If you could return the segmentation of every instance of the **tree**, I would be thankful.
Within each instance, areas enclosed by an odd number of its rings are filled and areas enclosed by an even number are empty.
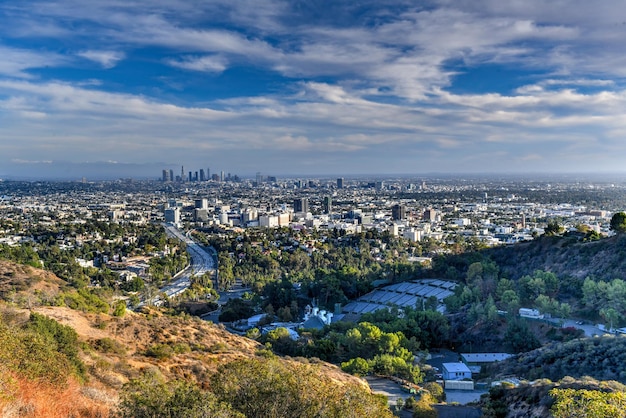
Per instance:
[[[517,313],[520,306],[520,302],[517,293],[513,290],[507,290],[502,293],[501,300],[502,305],[509,314],[513,314]]]
[[[210,417],[223,418],[244,418],[242,414],[234,410],[230,405],[218,401],[212,393],[203,391],[194,384],[181,380],[166,382],[162,375],[156,370],[151,370],[139,379],[133,379],[123,387],[119,408],[119,416],[123,418],[150,418],[154,417],[175,418],[179,417],[196,418]]]
[[[442,386],[439,384],[435,382],[428,382],[423,385],[424,389],[428,390],[430,394],[434,399],[435,401],[440,402],[445,402],[446,400],[446,394]]]
[[[371,394],[358,384],[348,384],[338,385],[323,373],[318,366],[309,364],[288,363],[277,358],[261,359],[246,359],[221,365],[211,379],[210,387],[220,400],[228,403],[249,418],[267,418],[298,417],[307,418],[358,417],[362,416],[388,418],[392,416],[387,406],[386,400]]]
[[[611,307],[607,307],[609,308],[604,308],[600,310],[600,314],[605,320],[608,324],[609,326],[609,330],[612,330],[617,324],[621,317],[620,313],[615,309]]]
[[[526,352],[537,348],[541,346],[539,341],[530,329],[525,321],[518,319],[510,321],[504,336],[504,340],[515,353]]]
[[[604,392],[596,390],[577,389],[555,389],[550,390],[550,396],[554,398],[555,402],[550,410],[555,418],[576,418],[588,417],[609,418],[613,417],[618,418],[624,416],[624,410],[626,410],[626,394],[622,392]]]
[[[414,403],[413,410],[413,418],[435,418],[439,415],[432,405],[432,404],[436,402],[434,398],[429,394],[426,393],[421,395],[420,399]]]
[[[626,213],[624,212],[618,212],[613,215],[610,222],[610,228],[617,233],[621,233],[626,232]]]
[[[363,358],[358,357],[354,358],[347,362],[341,363],[342,370],[348,373],[359,376],[364,376],[368,374],[369,370],[369,363]]]
[[[544,234],[547,236],[551,236],[558,235],[563,231],[563,227],[559,224],[557,220],[553,220],[549,221],[545,229],[544,230]]]

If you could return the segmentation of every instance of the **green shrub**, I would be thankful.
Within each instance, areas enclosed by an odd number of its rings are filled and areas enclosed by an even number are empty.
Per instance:
[[[150,347],[149,347],[145,354],[147,356],[156,358],[160,360],[171,358],[174,354],[174,350],[170,345],[166,344],[156,344]]]
[[[122,344],[117,341],[110,338],[105,337],[97,340],[93,342],[93,348],[99,352],[116,354],[121,355],[126,354],[126,348]]]
[[[118,301],[115,305],[113,313],[113,316],[118,317],[122,317],[125,315],[126,311],[126,303],[123,301]]]
[[[118,413],[121,418],[151,418],[155,417],[172,418],[184,417],[189,418],[200,418],[204,417],[221,418],[246,418],[241,414],[237,412],[229,405],[218,401],[212,393],[203,391],[192,383],[177,380],[168,382],[156,371],[150,371],[138,379],[134,379],[124,386],[120,398]]]
[[[44,337],[56,351],[66,356],[73,367],[75,373],[81,378],[85,378],[85,366],[78,356],[79,352],[79,348],[78,335],[74,329],[68,326],[61,325],[56,321],[43,315],[35,313],[31,313],[26,328]]]

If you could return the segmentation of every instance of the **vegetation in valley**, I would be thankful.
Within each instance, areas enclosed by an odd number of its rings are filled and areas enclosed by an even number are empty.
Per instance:
[[[545,378],[552,380],[559,380],[566,376],[577,378],[588,376],[598,380],[615,380],[626,384],[626,337],[610,337],[585,338],[564,342],[553,342],[545,345],[539,349],[524,353],[513,358],[493,365],[490,371],[493,375],[511,375],[520,376],[530,380]]]
[[[537,381],[532,384],[524,384],[518,387],[500,386],[491,389],[488,394],[482,397],[480,404],[485,418],[528,417],[543,418],[563,418],[578,417],[619,418],[624,417],[624,408],[626,400],[626,387],[618,382],[610,381],[600,381],[587,377],[579,379],[565,377],[557,382],[553,382],[547,379]]]

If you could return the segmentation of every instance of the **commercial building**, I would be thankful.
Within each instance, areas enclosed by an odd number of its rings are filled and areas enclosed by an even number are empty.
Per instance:
[[[172,207],[174,208],[169,208],[165,210],[164,214],[165,218],[165,222],[176,224],[180,223],[180,216],[181,212],[179,207]]]
[[[293,208],[295,213],[305,213],[309,211],[309,207],[308,200],[307,198],[297,198],[299,199],[294,199],[293,204]]]
[[[332,211],[332,198],[329,196],[325,196],[323,199],[323,210],[325,214],[330,214]]]
[[[406,217],[406,207],[403,205],[397,204],[392,207],[392,219],[395,220],[404,220]]]

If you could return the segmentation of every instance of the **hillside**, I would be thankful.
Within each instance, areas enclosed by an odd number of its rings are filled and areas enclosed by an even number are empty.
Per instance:
[[[625,416],[626,398],[626,386],[613,381],[599,381],[590,378],[576,379],[567,377],[557,382],[553,382],[545,379],[529,384],[523,384],[516,388],[503,386],[492,388],[489,393],[481,398],[480,405],[482,409],[484,418],[557,418],[590,417],[605,418],[612,417],[619,418]]]
[[[248,396],[253,397],[255,393],[258,406],[285,395],[284,406],[295,408],[294,402],[309,406],[300,416],[327,416],[323,409],[351,408],[354,416],[388,416],[386,402],[371,394],[363,380],[344,373],[338,367],[319,361],[276,357],[255,341],[234,335],[215,325],[186,315],[170,316],[156,310],[139,313],[128,312],[122,317],[78,311],[64,306],[44,306],[41,301],[54,300],[54,295],[76,292],[64,287],[63,281],[43,271],[0,261],[0,351],[0,412],[1,416],[65,417],[69,416],[102,417],[111,416],[122,400],[123,416],[136,416],[138,402],[143,405],[148,398],[162,409],[162,416],[180,416],[182,402],[190,416],[212,416],[207,408],[226,412],[220,416],[266,416],[253,410],[245,410],[235,384],[225,386],[221,376],[228,376],[231,383],[240,378],[239,385],[258,383],[256,390],[248,388]],[[342,393],[351,393],[350,402],[345,402]],[[288,387],[277,383],[294,380]],[[268,391],[266,379],[274,379]],[[325,407],[320,402],[324,399],[331,399]],[[173,409],[165,413],[168,402]]]
[[[517,279],[536,270],[550,271],[560,277],[572,277],[578,279],[583,279],[589,276],[604,280],[611,280],[617,278],[626,279],[626,235],[622,234],[615,236],[585,243],[578,235],[563,237],[541,237],[533,241],[507,246],[494,247],[484,251],[484,255],[490,257],[500,268],[501,274],[511,279]]]
[[[41,300],[50,300],[59,293],[62,288],[66,285],[66,282],[56,276],[52,273],[44,270],[34,268],[30,266],[18,264],[0,258],[0,299],[12,303],[27,302],[34,299]]]
[[[489,370],[491,376],[508,376],[512,375],[531,380],[545,378],[556,381],[568,376],[579,378],[586,376],[599,380],[614,380],[626,384],[626,337],[616,336],[618,337],[605,337],[578,339],[563,343],[550,343],[538,349],[521,354],[505,361],[493,364]]]

